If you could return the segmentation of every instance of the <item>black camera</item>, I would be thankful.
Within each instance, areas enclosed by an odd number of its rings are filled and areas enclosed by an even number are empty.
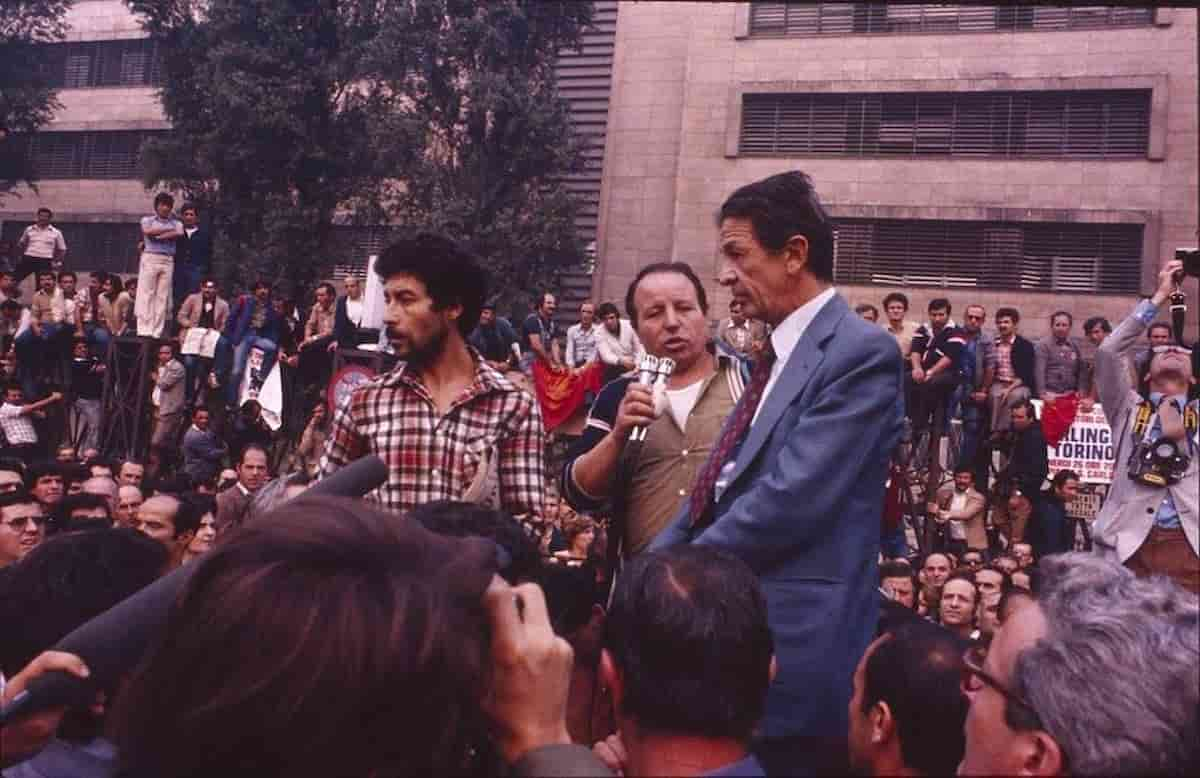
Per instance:
[[[1194,248],[1177,248],[1175,251],[1175,259],[1183,262],[1183,275],[1200,278],[1200,249]],[[1180,277],[1177,281],[1182,281]]]
[[[1148,486],[1163,487],[1177,483],[1181,480],[1189,465],[1189,458],[1181,452],[1173,439],[1161,438],[1155,442],[1140,442],[1132,452],[1129,462],[1128,476],[1134,481]]]

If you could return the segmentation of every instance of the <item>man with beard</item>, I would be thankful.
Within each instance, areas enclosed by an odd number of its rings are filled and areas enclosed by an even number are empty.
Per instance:
[[[1003,307],[996,311],[995,322],[997,333],[985,367],[984,390],[988,394],[991,411],[991,426],[993,439],[1001,437],[1010,427],[1012,409],[1029,399],[1035,390],[1035,370],[1036,356],[1033,344],[1016,332],[1020,319],[1020,314],[1015,308]]]
[[[723,425],[742,393],[744,382],[740,358],[724,345],[715,357],[707,351],[708,336],[706,291],[690,266],[684,263],[659,263],[642,268],[627,292],[627,308],[637,335],[653,356],[670,358],[676,362],[659,407],[669,412],[657,412],[651,390],[632,375],[622,376],[604,386],[591,410],[582,436],[562,472],[562,493],[576,510],[594,512],[610,501],[616,505],[623,532],[611,536],[622,541],[625,555],[640,553],[671,520],[710,453]],[[646,427],[646,436],[640,446],[629,446],[630,432],[636,427]]]
[[[546,292],[541,295],[537,309],[526,318],[522,326],[522,336],[526,352],[523,358],[523,368],[531,371],[534,363],[539,361],[552,372],[560,372],[565,369],[560,355],[558,341],[561,329],[553,317],[557,307],[555,295]]]
[[[541,414],[536,401],[493,368],[466,340],[477,324],[486,294],[486,282],[478,260],[442,236],[422,233],[386,248],[375,265],[384,286],[384,323],[389,342],[401,361],[391,372],[355,389],[334,419],[320,474],[325,478],[359,457],[377,453],[391,470],[387,483],[368,496],[392,511],[402,512],[432,500],[449,499],[494,504],[511,514],[541,514],[544,500],[543,429]]]

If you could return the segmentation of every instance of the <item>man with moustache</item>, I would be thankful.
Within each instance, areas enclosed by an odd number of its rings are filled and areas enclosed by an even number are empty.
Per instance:
[[[444,237],[423,233],[392,245],[381,254],[375,269],[384,283],[384,323],[390,344],[401,361],[391,372],[355,389],[334,419],[321,468],[322,479],[363,455],[379,454],[391,470],[387,482],[367,497],[398,513],[434,500],[451,499],[496,505],[510,514],[542,514],[544,496],[543,433],[542,417],[536,401],[489,365],[466,340],[478,321],[486,295],[486,281],[478,260]]]
[[[583,433],[562,470],[561,492],[576,511],[593,512],[612,502],[622,530],[609,540],[620,540],[624,555],[631,556],[643,550],[672,518],[710,452],[724,422],[741,396],[745,381],[739,357],[721,342],[715,355],[708,352],[707,299],[702,283],[688,264],[678,263],[655,263],[640,270],[626,294],[626,307],[637,336],[652,356],[672,359],[676,365],[667,382],[662,412],[657,414],[650,387],[641,383],[636,375],[625,375],[606,384],[593,404]],[[630,432],[637,427],[646,427],[646,439],[639,445],[630,445]]]

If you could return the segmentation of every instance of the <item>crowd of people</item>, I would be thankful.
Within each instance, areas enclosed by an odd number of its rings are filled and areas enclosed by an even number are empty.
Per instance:
[[[188,278],[197,288],[175,309],[170,296],[199,229],[160,194],[148,219],[132,329],[157,345],[152,456],[110,462],[78,440],[43,451],[37,416],[77,395],[56,388],[51,348],[38,364],[17,363],[0,415],[7,442],[0,464],[0,701],[8,706],[48,671],[87,677],[85,659],[53,649],[62,637],[169,572],[188,575],[155,637],[85,704],[46,709],[3,722],[3,776],[118,776],[498,774],[534,775],[1083,774],[1183,773],[1200,767],[1200,623],[1194,356],[1171,339],[1139,357],[1136,347],[1179,282],[1180,263],[1165,264],[1156,291],[1116,327],[1086,325],[1091,347],[1070,339],[1070,315],[1055,314],[1051,337],[1035,345],[1018,334],[1019,312],[1000,308],[991,335],[976,304],[958,328],[947,300],[934,300],[927,324],[909,323],[903,294],[885,299],[886,324],[852,308],[833,285],[833,229],[808,176],[793,171],[741,187],[721,207],[716,224],[731,315],[712,328],[705,286],[686,262],[651,263],[631,281],[623,304],[582,305],[579,324],[561,330],[550,293],[517,328],[495,312],[481,262],[444,237],[423,233],[394,242],[374,264],[383,288],[383,333],[362,328],[362,288],[341,297],[323,284],[291,352],[279,340],[288,318],[264,284],[226,304],[201,268]],[[337,347],[385,341],[396,367],[356,389],[331,413],[319,402],[290,460],[281,464],[260,411],[236,403],[284,361],[319,393]],[[1093,553],[1075,553],[1066,515],[1080,477],[1046,468],[1047,420],[1099,403],[1124,446],[1107,503],[1092,527]],[[928,543],[913,545],[888,522],[889,482],[906,427],[936,432],[957,416],[969,438],[948,482],[925,505]],[[547,418],[563,398],[546,391],[550,375],[588,403],[585,423],[561,462],[548,464]],[[374,454],[388,473],[362,500],[304,495],[307,488]],[[51,276],[45,311],[18,314],[50,326],[73,284]],[[78,325],[61,344],[95,365],[102,340]],[[979,465],[998,446],[1008,461],[997,476]],[[35,272],[44,256],[23,254],[17,266]]]

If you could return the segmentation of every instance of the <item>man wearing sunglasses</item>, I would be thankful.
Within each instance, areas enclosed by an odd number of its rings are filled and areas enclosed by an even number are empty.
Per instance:
[[[986,653],[978,645],[965,653],[962,685],[969,702],[965,726],[966,746],[958,775],[1181,775],[1195,767],[1200,739],[1200,665],[1195,658],[1200,635],[1197,599],[1160,578],[1139,579],[1115,562],[1080,552],[1048,556],[1039,565],[1041,581],[1037,598],[1015,597]]]
[[[0,495],[0,569],[16,562],[25,556],[44,539],[45,514],[39,502],[22,490]]]
[[[1097,353],[1097,387],[1103,410],[1112,429],[1116,460],[1112,486],[1092,530],[1095,550],[1122,563],[1141,575],[1164,574],[1194,593],[1200,592],[1200,556],[1198,552],[1198,515],[1200,511],[1200,445],[1197,435],[1198,400],[1188,400],[1189,391],[1196,381],[1191,351],[1178,345],[1155,345],[1149,365],[1148,390],[1144,396],[1135,391],[1125,360],[1176,286],[1176,274],[1182,272],[1182,261],[1167,262],[1158,278],[1158,288],[1150,299],[1141,301],[1132,312],[1100,346]]]

